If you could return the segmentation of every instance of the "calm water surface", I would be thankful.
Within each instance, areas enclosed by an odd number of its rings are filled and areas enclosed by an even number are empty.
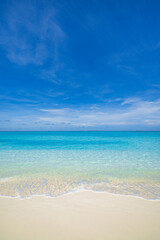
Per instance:
[[[45,194],[51,196],[56,196],[80,189],[88,189],[96,191],[105,191],[115,193],[135,195],[150,199],[160,199],[160,132],[0,132],[0,195],[28,197],[37,194]]]

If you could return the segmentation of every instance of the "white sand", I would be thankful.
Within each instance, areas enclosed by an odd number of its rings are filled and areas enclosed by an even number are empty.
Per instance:
[[[86,191],[55,198],[39,197],[34,197],[22,200],[15,198],[0,197],[0,240],[160,240],[160,201],[151,201],[138,198],[118,195],[114,195],[107,193],[97,193]]]

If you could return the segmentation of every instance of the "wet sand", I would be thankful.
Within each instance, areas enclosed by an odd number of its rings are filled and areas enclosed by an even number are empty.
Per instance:
[[[160,201],[154,201],[146,200],[134,197],[110,194],[111,193],[97,193],[89,191],[85,191],[66,195],[60,197],[54,198],[40,196],[36,196],[29,199],[24,199],[0,197],[0,239],[3,240],[73,240],[150,240],[160,240]]]

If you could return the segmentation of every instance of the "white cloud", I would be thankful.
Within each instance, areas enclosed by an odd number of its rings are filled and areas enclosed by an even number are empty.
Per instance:
[[[37,105],[31,109],[29,105],[25,104],[25,108],[12,104],[8,106],[0,113],[1,117],[1,129],[14,129],[41,130],[74,130],[78,129],[111,130],[151,130],[160,130],[160,99],[153,101],[146,100],[135,98],[131,98],[136,100],[124,105],[121,104],[122,101],[115,104],[108,103],[101,105],[92,105],[77,107],[63,107],[61,108],[55,105],[53,105],[57,107],[51,108],[37,109]],[[128,102],[128,100],[124,98],[123,102]],[[10,122],[5,121],[8,118]],[[26,124],[26,127],[23,125]]]
[[[133,103],[139,102],[140,100],[140,98],[132,97],[128,98],[127,98],[123,100],[121,104],[123,105]]]
[[[83,109],[82,108],[78,109],[71,108],[51,109],[41,109],[41,111],[46,113],[44,117],[40,117],[40,121],[45,121],[57,124],[59,124],[62,122],[66,124],[70,124],[73,126],[101,126],[106,126],[125,125],[123,126],[138,125],[142,126],[149,125],[153,125],[155,126],[160,125],[160,99],[153,101],[149,101],[141,100],[133,97],[132,101],[128,99],[124,100],[124,104],[130,104],[124,108],[124,105],[118,104],[116,108],[110,108],[105,105],[94,108],[90,107]]]

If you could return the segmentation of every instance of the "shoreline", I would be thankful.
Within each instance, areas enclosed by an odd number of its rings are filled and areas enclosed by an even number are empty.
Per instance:
[[[82,191],[89,191],[97,193],[107,193],[115,195],[129,196],[137,198],[140,198],[151,201],[160,201],[160,182],[152,183],[154,182],[143,182],[145,181],[139,182],[138,180],[133,182],[133,180],[126,183],[121,180],[117,179],[113,180],[111,178],[110,182],[95,182],[94,184],[86,182],[85,184],[81,183],[75,183],[74,181],[66,182],[64,180],[57,178],[58,179],[50,177],[48,181],[44,183],[44,179],[39,178],[33,179],[19,178],[21,179],[13,178],[8,180],[8,178],[3,179],[3,181],[0,181],[0,197],[6,197],[13,198],[26,199],[31,198],[35,196],[41,196],[50,197],[54,198]],[[26,182],[28,185],[27,187]]]
[[[81,191],[74,193],[65,195],[58,197],[35,196],[28,199],[24,199],[0,197],[0,213],[1,217],[0,224],[0,239],[7,240],[14,239],[12,240],[28,239],[33,240],[37,239],[42,240],[46,239],[49,240],[55,239],[56,240],[74,239],[83,240],[95,240],[99,239],[104,240],[129,240],[151,240],[149,239],[159,240],[160,234],[160,201],[149,201],[145,199],[103,192]]]
[[[107,194],[115,196],[116,195],[124,197],[140,199],[147,201],[156,202],[160,202],[160,199],[152,199],[142,198],[144,197],[128,194],[123,194],[115,193],[104,191],[96,191],[88,189],[78,189],[76,190],[70,191],[66,193],[61,194],[56,196],[53,196],[45,194],[34,194],[30,196],[26,197],[21,197],[20,195],[14,196],[0,195],[0,198],[18,199],[20,200],[31,199],[35,197],[41,197],[54,199],[55,198],[61,198],[61,197],[70,195],[75,194],[82,192],[89,192],[99,194]]]

